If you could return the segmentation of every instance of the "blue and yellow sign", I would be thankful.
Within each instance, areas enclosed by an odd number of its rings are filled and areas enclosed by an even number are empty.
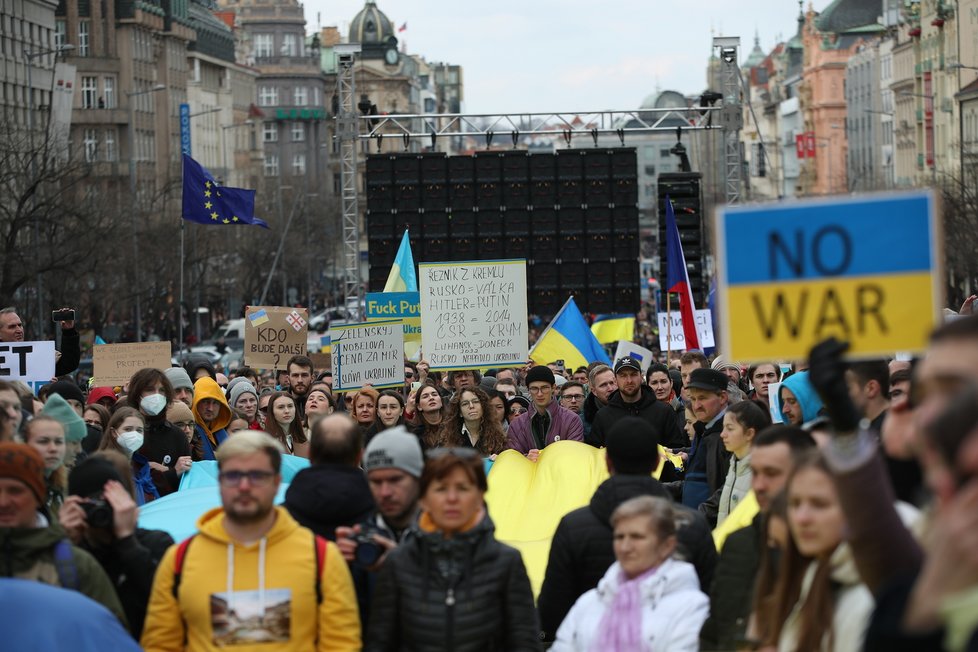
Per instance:
[[[404,336],[405,342],[421,342],[420,292],[379,292],[366,294],[366,308],[365,312],[367,321],[397,319],[402,319],[404,323]]]
[[[851,342],[850,355],[864,358],[888,356],[897,351],[922,351],[943,303],[940,246],[940,226],[934,195],[930,191],[722,208],[717,217],[717,271],[723,356],[740,362],[805,358],[813,344],[832,335]]]

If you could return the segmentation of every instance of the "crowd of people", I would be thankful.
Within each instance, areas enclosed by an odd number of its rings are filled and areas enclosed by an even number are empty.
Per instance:
[[[631,357],[575,368],[530,362],[522,368],[438,372],[424,362],[404,361],[404,387],[334,393],[331,373],[298,354],[281,370],[239,369],[230,375],[199,358],[168,369],[138,369],[123,387],[78,386],[68,370],[35,393],[26,384],[0,380],[0,607],[11,642],[30,641],[32,630],[60,633],[65,649],[217,650],[560,650],[978,650],[978,316],[961,316],[933,331],[927,352],[917,360],[845,361],[846,343],[824,340],[805,361],[773,360],[748,366],[695,350],[647,365]],[[567,441],[603,449],[609,477],[598,485],[588,504],[559,516],[539,593],[535,595],[521,553],[497,539],[486,501],[492,463],[516,454],[539,464],[547,449]],[[140,508],[175,493],[197,465],[215,465],[220,506],[196,516],[196,535],[177,542],[165,531],[140,528]],[[0,340],[23,340],[24,328],[14,309],[0,310]],[[63,345],[76,346],[72,324],[65,324]]]

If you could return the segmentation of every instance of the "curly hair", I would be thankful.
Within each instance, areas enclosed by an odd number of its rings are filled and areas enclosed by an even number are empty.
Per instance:
[[[479,422],[479,439],[474,446],[485,456],[494,455],[500,453],[507,448],[507,438],[499,422],[495,420],[493,410],[489,402],[489,396],[483,389],[476,387],[462,390],[452,397],[449,403],[447,416],[442,425],[439,435],[439,445],[446,447],[463,447],[468,445],[462,432],[464,421],[460,413],[460,403],[464,394],[468,393],[473,395],[480,401],[482,412]]]

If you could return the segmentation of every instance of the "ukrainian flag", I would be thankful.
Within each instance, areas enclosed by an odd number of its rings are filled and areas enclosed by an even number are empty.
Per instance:
[[[634,335],[635,319],[635,315],[619,314],[602,314],[597,316],[591,326],[591,331],[600,343],[604,344],[617,342],[620,340],[631,341]]]
[[[418,292],[417,276],[412,252],[409,239],[409,231],[405,231],[385,286],[382,292]]]
[[[530,358],[537,364],[545,365],[558,360],[564,360],[565,366],[571,370],[586,365],[597,360],[611,366],[611,360],[599,342],[592,333],[572,297],[570,297],[530,351]]]

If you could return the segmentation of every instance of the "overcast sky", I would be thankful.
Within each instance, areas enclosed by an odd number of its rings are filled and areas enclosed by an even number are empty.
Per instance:
[[[757,31],[764,52],[797,31],[798,0],[606,0],[602,2],[575,0],[493,0],[489,1],[379,0],[378,5],[398,27],[407,22],[407,30],[397,35],[410,53],[424,56],[429,61],[443,61],[464,66],[464,111],[470,113],[566,112],[637,109],[644,98],[660,89],[698,95],[705,87],[705,72],[713,35],[741,37],[741,62],[748,56]],[[338,26],[347,35],[350,21],[365,3],[361,0],[305,0],[307,31],[315,31],[317,24]],[[830,0],[814,0],[815,10],[825,9]]]

